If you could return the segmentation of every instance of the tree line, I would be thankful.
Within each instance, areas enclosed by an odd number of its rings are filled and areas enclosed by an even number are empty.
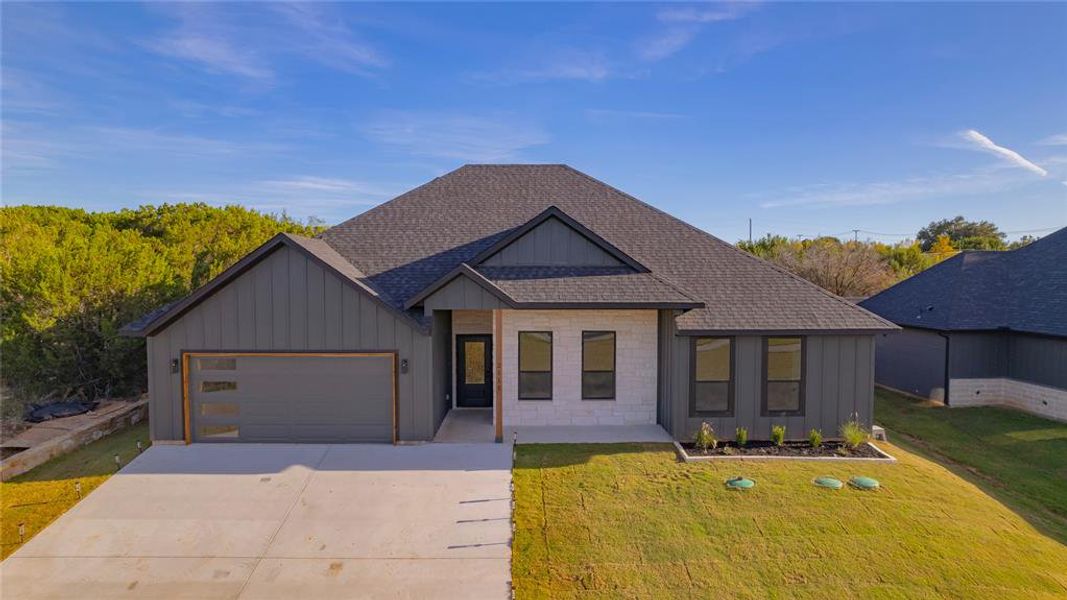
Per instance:
[[[1010,243],[996,225],[988,221],[968,221],[962,215],[952,219],[936,220],[917,232],[915,239],[893,244],[869,241],[843,241],[830,235],[813,239],[790,239],[784,236],[769,234],[758,240],[737,242],[738,247],[778,265],[838,295],[846,297],[862,297],[876,293],[897,282],[924,270],[962,250],[1011,250],[1030,243],[1035,238],[1027,236]]]
[[[4,404],[18,406],[23,401],[77,396],[87,399],[136,395],[146,388],[146,374],[144,340],[119,336],[119,328],[157,307],[188,294],[280,231],[314,236],[322,227],[298,222],[284,215],[266,214],[237,206],[214,207],[203,204],[163,205],[100,213],[53,206],[17,206],[0,208],[0,327],[2,332],[2,380],[8,396]]]

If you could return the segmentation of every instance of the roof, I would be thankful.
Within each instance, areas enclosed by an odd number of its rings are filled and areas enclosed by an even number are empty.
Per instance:
[[[466,165],[331,228],[315,239],[280,234],[200,289],[157,315],[125,330],[128,335],[150,335],[263,257],[269,246],[284,243],[304,251],[347,281],[426,331],[430,321],[415,305],[436,287],[462,273],[513,306],[543,305],[656,306],[686,310],[675,319],[682,332],[869,332],[896,328],[893,324],[813,284],[566,165]],[[499,268],[478,264],[546,218],[558,218],[626,265],[618,271],[585,272],[579,269]]]
[[[677,326],[684,331],[868,331],[894,328],[890,323],[790,273],[741,250],[566,165],[467,165],[429,182],[324,232],[320,238],[366,275],[367,279],[399,308],[463,263],[473,264],[498,243],[514,235],[516,230],[553,206],[653,274],[657,280],[707,305],[678,316]],[[512,281],[513,290],[532,285]]]
[[[482,266],[475,270],[505,293],[517,304],[558,304],[579,305],[593,303],[607,305],[643,305],[661,307],[691,308],[703,306],[703,304],[650,273],[635,272],[627,267],[494,267]]]
[[[1021,248],[1011,251],[965,251],[907,279],[862,302],[862,306],[900,325],[947,331],[972,331],[1005,330],[1067,337],[1067,227]]]

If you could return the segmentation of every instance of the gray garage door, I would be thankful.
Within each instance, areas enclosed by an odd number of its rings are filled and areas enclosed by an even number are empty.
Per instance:
[[[186,356],[188,402],[191,439],[197,442],[389,442],[393,440],[393,354],[288,354],[192,353]]]

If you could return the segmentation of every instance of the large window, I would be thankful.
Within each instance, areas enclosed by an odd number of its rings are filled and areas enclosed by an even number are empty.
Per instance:
[[[582,331],[582,399],[615,399],[615,362],[616,334],[612,331]]]
[[[519,332],[518,336],[519,352],[519,365],[518,396],[520,400],[550,400],[552,396],[552,332]]]
[[[804,408],[804,387],[803,383],[804,359],[804,339],[800,337],[770,337],[763,340],[763,367],[764,379],[762,412],[765,416],[782,415],[802,415]]]
[[[734,407],[733,364],[732,339],[721,337],[699,337],[692,340],[691,366],[690,416],[732,416]]]

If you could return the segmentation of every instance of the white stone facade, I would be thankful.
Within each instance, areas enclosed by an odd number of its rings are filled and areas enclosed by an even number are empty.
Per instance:
[[[955,407],[993,405],[1002,405],[1011,407],[1041,416],[1067,422],[1067,390],[1034,384],[1007,378],[985,378],[981,379],[950,379],[949,405]]]
[[[631,425],[656,424],[657,385],[657,312],[653,310],[504,310],[502,314],[502,341],[498,342],[503,350],[503,421],[505,426],[522,425]],[[582,400],[581,392],[582,331],[616,331],[616,398],[612,400]],[[518,400],[518,335],[519,331],[549,331],[553,332],[552,365],[552,400]]]

